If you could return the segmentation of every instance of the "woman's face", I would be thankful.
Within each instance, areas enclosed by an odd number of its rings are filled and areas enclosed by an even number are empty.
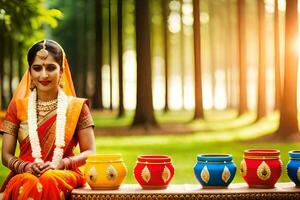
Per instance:
[[[38,92],[47,92],[52,93],[57,92],[59,86],[59,82],[62,72],[60,67],[58,63],[54,60],[53,56],[49,53],[49,54],[46,59],[41,59],[40,57],[36,56],[34,61],[30,68],[31,78],[33,82],[33,83],[36,87]]]

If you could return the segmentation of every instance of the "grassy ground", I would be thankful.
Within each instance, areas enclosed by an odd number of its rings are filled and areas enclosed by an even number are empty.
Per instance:
[[[225,112],[222,116],[221,112],[212,111],[207,114],[208,120],[189,123],[189,125],[200,130],[190,134],[158,135],[130,136],[97,136],[96,140],[97,148],[97,153],[121,153],[128,169],[128,174],[124,183],[136,183],[133,176],[133,169],[138,155],[145,154],[165,154],[171,156],[175,169],[175,175],[172,183],[197,183],[193,173],[193,168],[196,162],[196,158],[197,154],[208,153],[228,153],[233,155],[234,160],[239,170],[239,165],[242,159],[243,150],[253,148],[268,148],[279,149],[281,152],[281,157],[283,164],[282,175],[280,179],[281,182],[289,181],[285,170],[288,160],[288,151],[295,149],[299,149],[300,142],[288,143],[258,142],[253,142],[252,139],[269,133],[276,129],[276,124],[277,114],[271,115],[257,123],[253,124],[251,122],[254,116],[252,112],[234,120],[235,112]],[[115,126],[113,125],[123,126],[128,125],[131,121],[132,112],[126,118],[116,119],[113,114],[107,113],[98,113],[93,113],[97,127]],[[157,117],[160,122],[168,123],[169,122],[189,122],[192,116],[192,112],[174,112],[166,115],[161,113],[157,113]],[[2,183],[4,178],[7,174],[7,170],[2,165],[0,168],[0,183]],[[238,171],[233,182],[244,182]]]

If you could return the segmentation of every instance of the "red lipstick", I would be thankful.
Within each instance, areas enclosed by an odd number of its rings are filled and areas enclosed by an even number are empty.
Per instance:
[[[50,81],[39,81],[42,85],[46,86],[52,82]]]

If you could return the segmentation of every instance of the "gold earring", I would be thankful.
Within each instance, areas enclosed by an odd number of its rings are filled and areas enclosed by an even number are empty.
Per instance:
[[[62,78],[59,80],[59,86],[62,88],[64,88],[64,82]]]
[[[33,90],[36,86],[32,80],[31,79],[30,86],[30,90]]]

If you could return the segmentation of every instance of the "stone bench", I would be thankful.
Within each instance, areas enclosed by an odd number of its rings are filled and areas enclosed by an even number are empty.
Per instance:
[[[170,185],[167,189],[163,190],[143,190],[139,185],[135,184],[124,184],[117,190],[92,190],[87,186],[83,188],[74,189],[71,194],[71,199],[76,200],[100,199],[107,200],[118,200],[133,199],[137,200],[141,199],[143,200],[148,199],[165,200],[174,199],[178,200],[187,199],[234,199],[238,200],[243,199],[261,199],[265,200],[272,199],[276,199],[280,200],[289,199],[295,200],[300,199],[300,188],[296,188],[293,182],[286,183],[277,183],[274,189],[258,189],[248,188],[247,183],[238,183],[232,184],[226,189],[203,189],[200,185],[192,184]]]

